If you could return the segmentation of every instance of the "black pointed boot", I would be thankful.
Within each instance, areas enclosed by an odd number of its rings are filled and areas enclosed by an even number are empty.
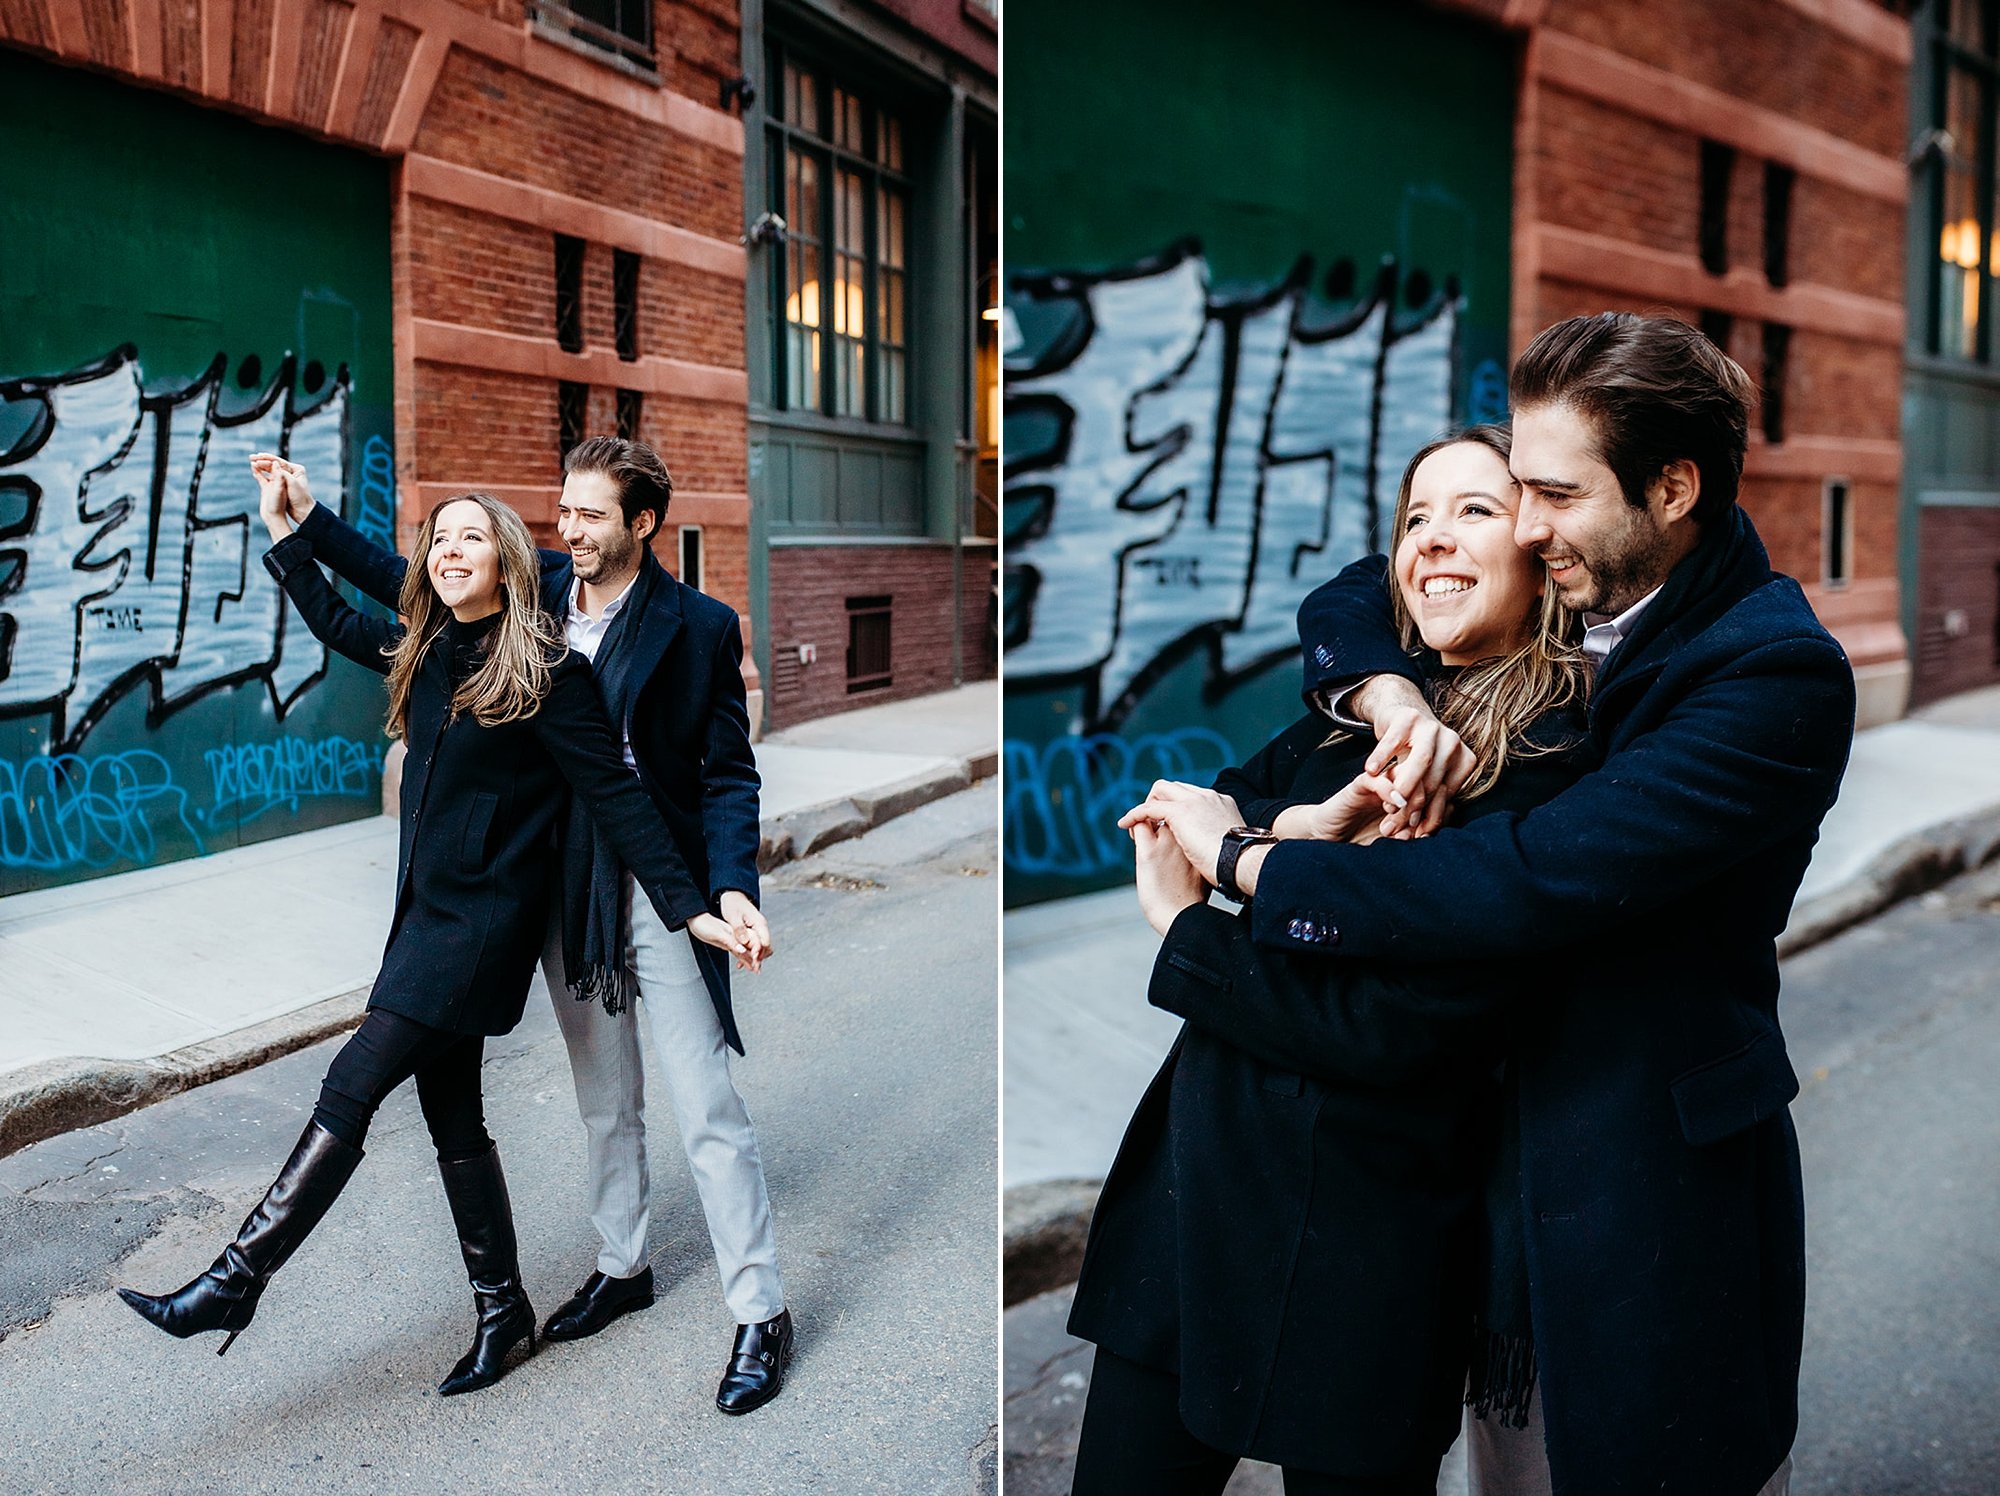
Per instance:
[[[440,1161],[440,1170],[476,1303],[477,1315],[473,1345],[439,1386],[440,1396],[452,1396],[489,1386],[506,1374],[508,1353],[524,1338],[533,1354],[536,1319],[521,1282],[516,1239],[509,1199],[497,1149],[491,1146],[483,1153],[466,1160]]]
[[[152,1297],[121,1286],[119,1296],[152,1324],[181,1339],[213,1329],[229,1332],[217,1352],[225,1353],[240,1331],[249,1325],[266,1284],[325,1215],[358,1166],[364,1154],[312,1120],[262,1200],[246,1218],[235,1237],[207,1271],[171,1294]]]

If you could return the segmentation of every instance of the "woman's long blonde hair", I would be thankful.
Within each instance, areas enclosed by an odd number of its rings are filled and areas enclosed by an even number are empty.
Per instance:
[[[1525,732],[1540,715],[1584,698],[1589,685],[1580,650],[1572,641],[1575,615],[1558,601],[1555,589],[1544,581],[1539,607],[1528,640],[1511,654],[1477,661],[1438,685],[1431,694],[1439,720],[1455,731],[1477,759],[1477,769],[1458,799],[1471,799],[1491,789],[1511,756],[1534,758],[1559,745],[1530,741]],[[1422,645],[1421,634],[1403,596],[1392,557],[1402,542],[1416,471],[1428,457],[1450,446],[1467,443],[1487,447],[1506,465],[1511,452],[1511,433],[1504,425],[1472,425],[1425,445],[1410,461],[1401,479],[1392,527],[1390,586],[1392,611],[1406,651]]]
[[[399,609],[408,626],[389,654],[387,731],[392,738],[406,732],[412,685],[424,658],[452,614],[434,589],[427,566],[438,515],[450,503],[469,501],[478,504],[488,517],[500,566],[501,618],[489,637],[483,658],[453,693],[452,716],[468,714],[485,727],[532,716],[548,688],[552,667],[567,645],[539,602],[539,562],[531,535],[516,511],[489,494],[474,492],[449,497],[432,508],[419,530],[414,557],[404,576]]]

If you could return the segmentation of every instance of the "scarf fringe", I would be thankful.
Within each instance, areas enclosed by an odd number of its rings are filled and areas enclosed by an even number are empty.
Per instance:
[[[608,1015],[616,1016],[629,1009],[637,984],[629,970],[622,967],[613,968],[600,966],[589,969],[580,980],[569,986],[570,996],[580,1002],[600,1001]]]
[[[1525,1430],[1537,1375],[1535,1350],[1531,1338],[1483,1330],[1484,1350],[1476,1346],[1469,1372],[1465,1404],[1481,1420],[1495,1414],[1501,1425]]]

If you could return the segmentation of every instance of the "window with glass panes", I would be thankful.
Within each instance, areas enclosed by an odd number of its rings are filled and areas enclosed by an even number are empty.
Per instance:
[[[1948,358],[1988,361],[1993,357],[1992,296],[1996,275],[2000,275],[2000,241],[1995,237],[1995,128],[1996,80],[2000,80],[2000,4],[1993,0],[1939,0],[1933,12],[1936,79],[1933,146],[1928,159],[1930,197],[1937,247],[1930,290],[1929,351]]]
[[[782,408],[895,424],[909,422],[909,184],[902,117],[808,60],[780,54],[770,72],[782,82],[769,133],[773,193],[788,227],[784,253],[774,270],[778,302],[775,394]]]

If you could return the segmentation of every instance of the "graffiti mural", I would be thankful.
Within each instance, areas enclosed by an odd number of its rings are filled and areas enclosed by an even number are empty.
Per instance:
[[[292,360],[283,360],[269,388],[246,410],[225,415],[218,407],[227,358],[219,354],[202,378],[179,390],[147,395],[134,348],[126,347],[97,364],[61,376],[0,383],[0,401],[39,406],[26,436],[0,459],[0,493],[26,501],[20,518],[0,530],[0,718],[47,714],[51,751],[73,752],[110,707],[131,690],[146,689],[151,726],[219,687],[261,680],[278,721],[326,671],[327,651],[283,605],[282,594],[259,562],[262,538],[248,456],[259,449],[281,452],[327,478],[329,494],[346,490],[346,378],[306,410],[292,405]]]
[[[369,744],[335,734],[312,742],[288,737],[271,744],[230,745],[207,750],[203,756],[211,775],[213,795],[211,814],[232,814],[247,821],[276,808],[297,811],[302,798],[324,796],[360,798],[375,794],[385,755],[381,743]]]
[[[1384,263],[1372,290],[1337,309],[1312,300],[1313,262],[1303,258],[1280,283],[1245,295],[1217,295],[1198,245],[1188,241],[1159,258],[1096,275],[1050,274],[1016,282],[1008,326],[1034,329],[1010,350],[1005,409],[1027,441],[1012,443],[1007,478],[1005,675],[1010,696],[1071,692],[1079,707],[1055,742],[1008,741],[1007,866],[1023,872],[1081,877],[1129,862],[1129,846],[1110,823],[1159,776],[1204,780],[1240,756],[1225,733],[1208,726],[1120,735],[1136,709],[1168,672],[1198,659],[1204,700],[1213,703],[1248,678],[1296,659],[1296,612],[1307,593],[1349,561],[1378,548],[1403,464],[1452,420],[1463,302],[1455,282]],[[1505,399],[1497,367],[1474,369],[1468,383],[1483,418]]]

